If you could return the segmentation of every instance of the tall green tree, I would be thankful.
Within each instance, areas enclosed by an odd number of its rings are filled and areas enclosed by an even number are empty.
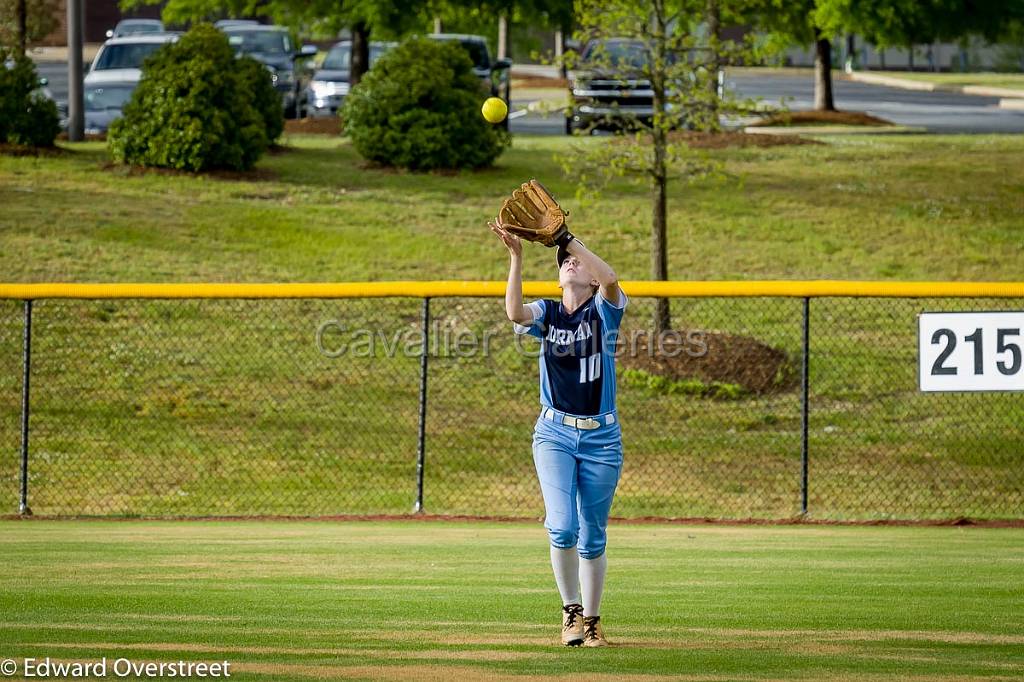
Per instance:
[[[1024,17],[1024,0],[750,0],[747,17],[750,23],[773,34],[780,44],[813,44],[815,48],[815,110],[835,110],[832,82],[832,38],[838,35],[855,33],[878,47],[911,47],[916,44],[944,41],[954,42],[970,35],[979,35],[991,41],[997,40],[1012,23]]]
[[[0,0],[0,45],[8,47],[18,55],[24,54],[29,43],[42,39],[58,27],[58,18],[62,6],[59,0]]]
[[[226,18],[268,16],[275,22],[300,31],[315,26],[319,31],[335,33],[343,28],[348,28],[352,35],[352,47],[350,79],[354,87],[369,67],[369,43],[372,35],[386,39],[398,37],[417,27],[426,0],[168,0],[162,11],[164,22],[175,24],[192,23]],[[139,6],[160,4],[163,0],[121,0],[122,7],[128,9]]]

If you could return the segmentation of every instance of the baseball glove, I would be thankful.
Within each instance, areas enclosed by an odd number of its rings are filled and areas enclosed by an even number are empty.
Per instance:
[[[564,223],[568,213],[562,209],[550,193],[536,179],[532,179],[513,192],[511,197],[504,200],[498,216],[503,228],[523,239],[539,243],[547,247],[564,246],[574,238]]]

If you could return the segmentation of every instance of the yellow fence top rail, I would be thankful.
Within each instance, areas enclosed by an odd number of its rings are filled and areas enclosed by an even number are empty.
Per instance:
[[[32,300],[45,299],[278,299],[301,298],[432,297],[503,297],[506,285],[505,281],[381,281],[383,282],[246,284],[238,283],[60,283],[0,284],[0,299]],[[622,281],[621,286],[630,297],[885,297],[1024,298],[1024,282],[914,282],[813,280],[801,281],[776,280],[772,281]],[[523,289],[525,297],[560,297],[560,290],[555,282],[524,282]]]

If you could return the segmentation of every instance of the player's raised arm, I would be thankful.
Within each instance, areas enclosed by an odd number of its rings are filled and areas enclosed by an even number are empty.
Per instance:
[[[528,325],[534,320],[530,310],[523,305],[522,284],[522,245],[521,240],[501,227],[496,218],[494,222],[488,222],[488,226],[502,241],[509,251],[510,257],[510,267],[505,298],[506,312],[509,319],[514,322],[521,325]]]
[[[565,250],[570,254],[576,256],[599,283],[602,297],[617,307],[620,303],[620,289],[616,272],[602,258],[591,251],[577,239],[572,239],[567,245]]]

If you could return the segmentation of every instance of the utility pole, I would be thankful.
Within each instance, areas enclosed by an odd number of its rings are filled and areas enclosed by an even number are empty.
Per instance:
[[[84,137],[84,109],[82,55],[83,50],[82,19],[83,12],[82,8],[83,0],[66,0],[67,5],[68,49],[68,140],[74,142],[81,141]]]

